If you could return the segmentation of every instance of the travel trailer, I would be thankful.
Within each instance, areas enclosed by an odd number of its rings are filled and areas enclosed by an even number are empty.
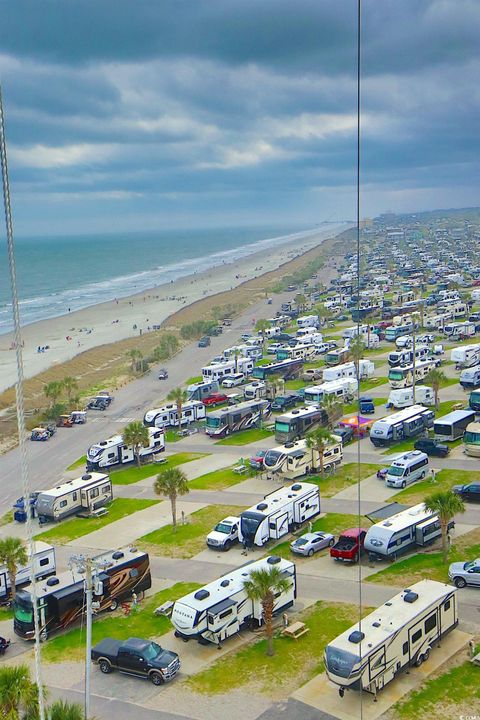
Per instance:
[[[451,350],[450,361],[454,362],[457,369],[469,368],[478,365],[480,362],[480,344],[473,344],[471,345],[465,345],[454,348]]]
[[[89,447],[86,454],[87,460],[87,470],[97,470],[120,464],[124,464],[132,462],[136,459],[133,446],[125,445],[123,439],[123,435],[117,435],[102,441],[101,441]],[[165,451],[165,442],[163,429],[153,428],[149,428],[149,445],[145,447],[141,447],[139,452],[140,457],[144,459]]]
[[[267,387],[265,382],[261,381],[255,381],[244,386],[243,391],[245,400],[255,400],[267,397]]]
[[[391,352],[388,356],[388,363],[390,367],[406,366],[412,364],[414,356],[413,350],[406,349]],[[418,362],[427,360],[431,354],[431,349],[427,346],[421,345],[416,347],[415,352],[415,361]]]
[[[317,353],[317,346],[312,343],[300,343],[292,347],[287,347],[279,349],[276,354],[277,360],[280,361],[288,359],[301,360],[307,362],[313,359]]]
[[[480,457],[480,423],[476,422],[471,422],[466,428],[463,438],[464,446],[464,450],[467,455],[474,457]]]
[[[394,367],[389,370],[388,377],[390,385],[393,389],[405,388],[413,385],[413,378],[415,375],[415,382],[423,380],[431,370],[439,366],[439,361],[431,359],[417,362],[415,366],[411,365]]]
[[[420,503],[379,522],[369,528],[365,539],[364,546],[371,560],[395,560],[399,554],[418,546],[422,547],[427,545],[441,536],[440,522],[437,514],[425,508],[424,504]]]
[[[385,333],[385,340],[391,342],[395,342],[400,336],[404,335],[408,335],[412,333],[414,329],[413,321],[407,324],[397,325],[393,325],[386,328]]]
[[[237,353],[237,361],[239,357],[250,358],[256,360],[263,358],[263,351],[261,346],[250,346],[246,344],[241,344],[243,345],[234,346],[227,348],[223,351],[223,356],[226,360],[230,358],[235,359],[235,353]]]
[[[107,474],[95,472],[85,474],[79,478],[65,482],[49,490],[42,491],[38,494],[36,502],[36,510],[39,517],[57,521],[80,512],[91,512],[111,502],[113,498],[113,492],[111,480]]]
[[[336,398],[341,402],[350,402],[354,398],[357,387],[357,380],[353,378],[344,378],[329,382],[324,382],[321,384],[308,387],[304,389],[304,401],[306,406],[311,405],[322,404],[325,396],[332,396]]]
[[[133,548],[119,550],[107,552],[92,558],[93,565],[102,568],[95,578],[93,600],[98,603],[96,612],[117,609],[122,601],[130,599],[133,593],[138,594],[152,587],[148,554]],[[86,608],[85,589],[85,575],[74,570],[70,570],[52,577],[45,581],[37,581],[35,585],[40,629],[40,638],[43,642],[54,631],[68,628],[84,617]],[[34,626],[32,589],[30,585],[18,591],[14,603],[14,633],[25,639],[33,639],[35,634]]]
[[[17,588],[31,581],[32,571],[36,580],[45,578],[55,573],[56,568],[55,553],[54,547],[42,541],[34,541],[34,556],[32,562],[29,550],[27,548],[28,558],[27,565],[18,567],[16,572],[15,585]],[[4,602],[8,599],[11,589],[10,577],[6,565],[0,565],[0,603]]]
[[[289,588],[274,597],[274,614],[277,615],[293,605],[296,597],[296,575],[294,563],[276,556],[271,556],[257,561],[249,563],[229,572],[224,576],[178,599],[173,606],[171,621],[175,629],[175,636],[186,640],[195,639],[201,644],[212,643],[219,646],[225,640],[245,627],[261,626],[263,622],[263,613],[261,601],[248,598],[244,585],[245,581],[249,579],[251,572],[257,570],[268,570],[273,567],[277,567],[289,582]]]
[[[420,405],[413,405],[390,415],[374,422],[371,427],[369,436],[372,443],[377,447],[389,445],[407,438],[416,436],[433,427],[434,419],[434,412]]]
[[[430,653],[444,636],[458,624],[457,603],[457,589],[449,585],[431,580],[421,580],[398,594],[328,644],[323,652],[327,678],[339,687],[339,693],[342,698],[346,689],[363,690],[375,695],[404,668],[419,666],[429,657]]]
[[[297,324],[299,328],[314,327],[319,327],[319,320],[318,315],[310,315],[308,316],[302,316],[297,319]]]
[[[310,473],[319,472],[323,468],[323,472],[333,472],[337,466],[341,464],[343,456],[343,449],[340,437],[336,442],[328,443],[323,452],[323,461],[320,463],[320,454],[317,449],[307,447],[307,441],[303,439],[272,448],[267,451],[263,459],[263,466],[267,473],[275,473],[289,480],[294,480]]]
[[[241,372],[245,375],[249,375],[252,371],[254,366],[254,359],[247,357],[237,357],[237,358],[220,362],[212,362],[206,366],[202,367],[202,376],[205,381],[220,381],[225,377],[232,374]]]
[[[475,412],[472,410],[455,410],[435,420],[433,428],[435,439],[441,442],[452,442],[462,437],[468,425],[475,421]]]
[[[232,433],[258,426],[271,415],[270,402],[264,398],[258,400],[246,401],[233,406],[220,409],[207,414],[207,418],[205,431],[207,435],[216,439],[224,437]]]
[[[465,389],[472,389],[480,387],[480,364],[469,368],[462,370],[459,380],[460,385]]]
[[[452,340],[463,338],[471,337],[475,335],[476,330],[474,322],[466,321],[464,322],[456,322],[445,324],[443,332],[448,338]]]
[[[175,427],[179,427],[178,408],[177,403],[169,403],[157,408],[147,411],[144,416],[143,422],[145,426],[158,428]],[[206,409],[204,403],[198,400],[188,400],[182,404],[181,425],[185,425],[205,419],[206,415]],[[213,385],[213,383],[205,383],[205,385]]]
[[[399,409],[411,406],[417,403],[427,406],[434,405],[435,400],[435,396],[432,388],[428,386],[416,385],[415,388],[415,403],[413,396],[413,387],[391,390],[386,406],[387,409],[391,407]]]
[[[324,381],[332,381],[344,378],[356,378],[356,362],[349,362],[324,369],[323,376]],[[359,367],[359,374],[361,379],[365,379],[373,377],[375,366],[373,362],[367,359],[360,359],[358,363]]]
[[[187,386],[187,390],[188,400],[191,401],[195,400],[197,401],[201,401],[205,398],[219,391],[219,385],[218,381],[199,381],[201,382],[194,383]]]
[[[296,409],[277,417],[275,421],[275,440],[282,444],[303,438],[307,432],[311,430],[318,424],[324,425],[327,421],[327,414],[323,408],[318,405],[310,405],[305,407]]]
[[[261,547],[272,539],[278,539],[287,534],[292,529],[300,526],[320,513],[320,498],[319,489],[316,484],[303,482],[280,488],[266,495],[263,500],[240,514],[239,539],[250,548],[254,545]]]
[[[287,359],[280,361],[275,361],[269,364],[254,367],[252,373],[251,372],[253,378],[259,380],[264,380],[273,375],[284,378],[286,380],[297,378],[300,374],[303,367],[304,361],[300,359]]]

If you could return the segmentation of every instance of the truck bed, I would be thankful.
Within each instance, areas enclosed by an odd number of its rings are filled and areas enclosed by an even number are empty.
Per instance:
[[[340,538],[331,549],[331,551],[348,552],[354,549],[358,544],[356,540],[352,538]]]
[[[91,656],[93,660],[103,657],[116,661],[118,653],[119,648],[123,643],[117,640],[110,638],[105,638],[92,648]]]

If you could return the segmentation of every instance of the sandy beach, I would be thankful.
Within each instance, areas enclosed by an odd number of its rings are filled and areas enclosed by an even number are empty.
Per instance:
[[[347,228],[347,224],[323,228],[313,235],[285,242],[274,247],[254,253],[240,260],[215,266],[202,273],[195,273],[136,295],[88,307],[82,310],[24,326],[22,333],[24,348],[23,354],[25,377],[32,377],[54,365],[70,359],[86,350],[148,332],[178,310],[205,297],[232,289],[249,279],[257,277],[272,270],[315,247],[327,238],[335,236]],[[15,356],[12,347],[12,334],[0,335],[0,392],[13,385],[16,378]],[[39,353],[37,349],[47,347],[47,350]]]

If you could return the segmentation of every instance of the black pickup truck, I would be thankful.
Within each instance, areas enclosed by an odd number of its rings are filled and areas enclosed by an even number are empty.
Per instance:
[[[177,673],[180,667],[180,661],[177,654],[164,649],[154,642],[137,638],[130,638],[125,641],[120,641],[109,638],[105,638],[92,649],[91,654],[92,661],[98,664],[102,673],[107,674],[115,670],[149,679],[156,685],[160,685],[171,680]]]

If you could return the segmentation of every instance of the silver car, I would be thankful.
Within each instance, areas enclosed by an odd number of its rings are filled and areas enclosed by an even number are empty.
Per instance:
[[[292,552],[306,556],[312,556],[314,553],[326,548],[334,545],[335,541],[334,535],[322,532],[313,532],[311,533],[306,533],[291,543],[290,548]]]
[[[462,588],[468,585],[476,586],[480,586],[480,558],[477,559],[469,562],[455,562],[450,565],[448,573],[450,578],[458,588]]]

